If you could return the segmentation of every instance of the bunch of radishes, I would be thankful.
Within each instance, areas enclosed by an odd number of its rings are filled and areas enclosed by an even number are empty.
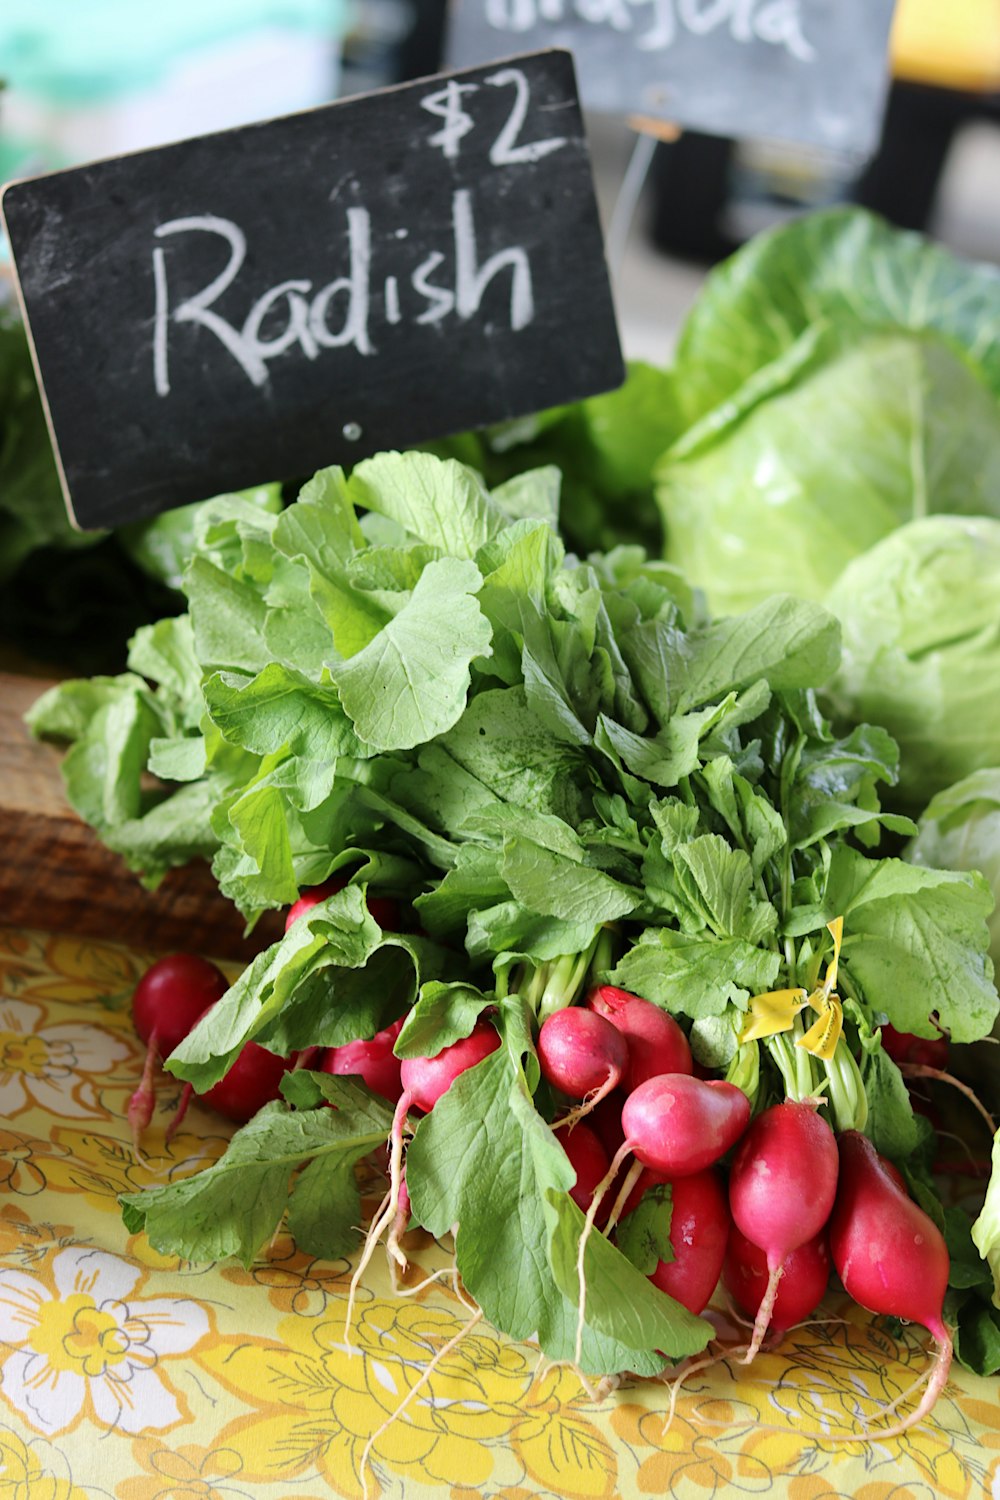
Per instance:
[[[571,1195],[588,1217],[580,1248],[580,1326],[584,1316],[583,1254],[586,1238],[598,1222],[606,1235],[615,1234],[651,1191],[670,1199],[670,1259],[660,1259],[648,1279],[696,1315],[706,1307],[721,1277],[735,1303],[756,1322],[744,1359],[752,1361],[768,1332],[774,1338],[813,1312],[827,1289],[831,1262],[848,1294],[870,1311],[917,1322],[931,1331],[939,1350],[923,1399],[911,1416],[877,1435],[894,1436],[926,1415],[947,1379],[952,1343],[941,1317],[950,1263],[943,1238],[929,1217],[910,1199],[900,1174],[855,1130],[836,1137],[814,1103],[787,1101],[769,1107],[752,1120],[748,1097],[732,1083],[697,1075],[687,1037],[673,1018],[653,1003],[610,986],[599,986],[580,1004],[556,1011],[539,1027],[537,1049],[542,1075],[572,1106],[552,1126],[577,1176]],[[399,1242],[410,1216],[403,1155],[408,1112],[429,1113],[457,1077],[500,1046],[499,1033],[484,1016],[468,1036],[430,1056],[398,1060],[393,1050],[402,1019],[372,1037],[285,1060],[249,1042],[224,1078],[203,1096],[204,1103],[241,1122],[279,1094],[283,1073],[304,1062],[332,1073],[357,1077],[396,1107],[388,1143],[390,1190],[371,1228],[353,1287],[386,1228],[390,1255],[405,1265]],[[152,1060],[171,1051],[227,987],[216,967],[190,955],[176,955],[153,964],[134,993],[136,1030],[150,1044],[146,1070],[128,1112],[136,1134],[150,1119]],[[330,885],[306,893],[289,913],[285,928],[332,890]],[[388,926],[396,914],[381,910],[380,925]]]
[[[721,1276],[730,1296],[756,1322],[744,1361],[752,1361],[769,1331],[777,1336],[813,1312],[827,1290],[831,1261],[847,1293],[869,1311],[920,1323],[932,1333],[939,1351],[924,1397],[910,1417],[878,1436],[894,1436],[926,1415],[946,1382],[952,1343],[941,1316],[950,1263],[944,1239],[930,1218],[910,1199],[901,1174],[856,1130],[835,1135],[813,1102],[786,1101],[767,1108],[751,1122],[751,1106],[742,1091],[726,1081],[696,1077],[688,1042],[675,1020],[652,1003],[607,985],[592,991],[584,1007],[569,1007],[551,1016],[540,1029],[537,1049],[544,1078],[571,1100],[585,1100],[556,1131],[578,1175],[573,1197],[594,1222],[602,1199],[629,1155],[636,1159],[605,1222],[605,1233],[638,1208],[646,1191],[669,1185],[672,1210],[669,1235],[673,1259],[659,1261],[649,1279],[695,1314],[704,1310]],[[717,1164],[731,1151],[727,1190]],[[576,1122],[593,1107],[594,1128]]]

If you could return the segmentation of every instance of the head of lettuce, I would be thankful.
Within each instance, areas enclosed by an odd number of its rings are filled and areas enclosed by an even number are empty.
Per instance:
[[[740,613],[777,591],[820,599],[851,560],[908,521],[930,514],[1000,515],[1000,269],[971,265],[918,235],[902,233],[859,209],[837,209],[804,217],[753,239],[708,277],[680,335],[671,380],[670,443],[655,466],[655,493],[665,529],[665,557],[705,592],[713,614]]]
[[[989,517],[930,516],[901,527],[852,562],[843,571],[826,599],[844,628],[842,664],[830,691],[837,712],[852,721],[884,724],[901,747],[897,800],[908,812],[919,813],[933,796],[960,779],[1000,761],[1000,521]]]

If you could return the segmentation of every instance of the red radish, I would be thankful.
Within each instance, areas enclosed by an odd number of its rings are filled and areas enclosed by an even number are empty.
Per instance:
[[[788,1253],[773,1304],[770,1322],[771,1341],[776,1343],[786,1331],[811,1315],[824,1296],[829,1280],[831,1264],[826,1234],[825,1230]],[[739,1308],[751,1318],[755,1318],[768,1287],[769,1275],[766,1253],[748,1239],[733,1224],[726,1249],[723,1271],[724,1283]]]
[[[834,1133],[817,1112],[814,1103],[786,1101],[766,1110],[754,1120],[735,1154],[731,1168],[729,1192],[733,1220],[744,1235],[765,1252],[769,1275],[768,1284],[758,1309],[753,1335],[744,1363],[752,1362],[767,1331],[787,1255],[819,1234],[829,1219],[837,1188],[838,1156]]]
[[[576,1183],[570,1190],[570,1197],[585,1214],[589,1207],[595,1190],[608,1169],[610,1158],[597,1133],[583,1123],[572,1129],[557,1126],[555,1134],[576,1173]]]
[[[403,1024],[402,1017],[386,1028],[378,1032],[369,1040],[357,1040],[340,1046],[327,1048],[319,1069],[331,1074],[345,1076],[360,1076],[369,1088],[394,1104],[402,1092],[401,1061],[393,1055],[393,1046]]]
[[[320,885],[304,890],[294,904],[290,907],[285,920],[285,932],[289,931],[296,920],[324,900],[345,888],[348,882],[345,877],[333,876]],[[390,898],[368,895],[367,900],[368,910],[380,927],[387,931],[395,931],[398,925],[399,915],[396,903]]]
[[[881,1026],[881,1039],[883,1050],[896,1064],[914,1064],[930,1068],[945,1069],[948,1063],[949,1051],[949,1042],[946,1036],[927,1038],[897,1031],[889,1023]]]
[[[550,1084],[572,1098],[587,1101],[585,1106],[571,1112],[563,1122],[570,1126],[592,1109],[621,1082],[629,1061],[628,1047],[624,1036],[606,1019],[592,1011],[573,1006],[558,1010],[544,1022],[539,1033],[537,1048],[542,1074]]]
[[[387,1248],[391,1258],[405,1270],[407,1262],[398,1242],[405,1220],[400,1217],[404,1177],[403,1154],[403,1132],[407,1114],[412,1106],[428,1113],[446,1092],[457,1077],[483,1060],[501,1046],[500,1036],[489,1022],[480,1017],[470,1035],[443,1049],[435,1056],[404,1059],[401,1064],[402,1093],[397,1102],[390,1134],[389,1191],[382,1210],[369,1227],[358,1265],[350,1283],[345,1322],[345,1338],[349,1347],[353,1305],[357,1287],[381,1234],[388,1228]]]
[[[196,954],[178,953],[159,959],[143,975],[135,989],[132,1000],[132,1016],[139,1037],[147,1043],[147,1052],[140,1084],[129,1100],[127,1114],[136,1155],[140,1154],[141,1133],[151,1122],[154,1104],[153,1071],[156,1059],[168,1056],[191,1031],[202,1014],[225,993],[229,986],[226,976],[213,964]]]
[[[267,1103],[280,1097],[280,1084],[284,1074],[294,1066],[294,1059],[283,1058],[250,1040],[245,1044],[225,1075],[203,1095],[199,1096],[201,1102],[214,1109],[226,1118],[241,1124],[246,1123]]]
[[[665,1074],[691,1074],[693,1065],[691,1051],[686,1036],[672,1016],[655,1004],[612,986],[604,985],[593,990],[587,1000],[588,1007],[607,1020],[625,1037],[629,1058],[623,1085],[628,1094],[650,1078]]]
[[[445,1048],[435,1056],[404,1059],[401,1064],[401,1080],[405,1091],[399,1103],[403,1106],[403,1116],[412,1106],[428,1113],[457,1077],[500,1047],[500,1038],[495,1028],[480,1018],[469,1036]]]
[[[906,1181],[901,1171],[889,1159],[880,1156],[880,1161],[883,1168],[900,1190],[908,1197],[910,1196]]]
[[[132,1017],[138,1034],[143,1041],[152,1042],[154,1038],[162,1056],[168,1056],[190,1032],[201,1015],[230,988],[227,978],[213,963],[193,953],[177,953],[159,959],[145,973],[137,985],[132,998]]]
[[[683,1074],[657,1076],[640,1085],[626,1100],[621,1116],[628,1146],[641,1164],[672,1178],[701,1171],[715,1163],[740,1139],[750,1122],[751,1106],[746,1096],[739,1088],[722,1080],[705,1081]]]
[[[670,1181],[671,1214],[669,1236],[674,1257],[672,1261],[661,1260],[648,1279],[694,1314],[700,1314],[711,1297],[721,1273],[731,1222],[726,1194],[718,1173],[712,1169]],[[623,1219],[635,1208],[650,1188],[669,1183],[662,1175],[645,1170],[639,1179],[634,1195],[627,1205]]]
[[[320,885],[305,889],[287,912],[285,922],[285,931],[288,932],[294,923],[300,917],[324,900],[345,888],[347,879],[337,876],[333,876]]]
[[[703,1171],[722,1157],[739,1139],[750,1123],[751,1103],[739,1088],[722,1080],[703,1081],[686,1074],[657,1076],[640,1085],[627,1099],[621,1113],[625,1138],[594,1195],[578,1245],[577,1267],[579,1292],[575,1362],[580,1363],[586,1303],[585,1250],[602,1200],[629,1152],[637,1159],[623,1181],[608,1221],[614,1223],[644,1165],[673,1179]]]
[[[902,1191],[871,1143],[859,1132],[848,1130],[839,1135],[840,1173],[836,1199],[829,1225],[830,1248],[835,1269],[850,1297],[871,1312],[915,1322],[927,1328],[939,1348],[928,1385],[918,1406],[905,1420],[876,1434],[880,1440],[897,1436],[927,1416],[946,1383],[952,1355],[952,1340],[943,1322],[942,1311],[950,1267],[946,1243],[931,1219]]]
[[[589,1127],[597,1133],[610,1159],[620,1148],[624,1140],[624,1130],[621,1123],[621,1113],[625,1100],[620,1091],[613,1091],[594,1107],[589,1118]]]

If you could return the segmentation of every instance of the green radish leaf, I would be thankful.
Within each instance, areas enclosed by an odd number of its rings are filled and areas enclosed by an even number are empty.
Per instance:
[[[422,986],[417,1001],[409,1012],[393,1049],[396,1056],[401,1058],[434,1057],[446,1047],[470,1035],[482,1011],[496,1002],[496,997],[467,984],[431,982]]]
[[[503,1048],[459,1076],[418,1127],[407,1152],[407,1183],[416,1219],[434,1235],[446,1234],[457,1222],[456,1255],[463,1282],[490,1319],[514,1338],[530,1337],[542,1326],[550,1293],[542,1194],[545,1187],[568,1190],[574,1175],[563,1151],[535,1110],[519,1071]]]
[[[1000,1131],[998,1131],[993,1143],[991,1176],[981,1211],[972,1228],[971,1237],[976,1248],[992,1272],[994,1283],[993,1300],[996,1307],[1000,1309]]]
[[[672,1192],[670,1183],[655,1185],[648,1189],[634,1210],[619,1223],[615,1237],[618,1248],[638,1271],[647,1276],[654,1272],[659,1262],[670,1263],[676,1259],[670,1237],[672,1214]]]
[[[335,1257],[350,1249],[356,1241],[360,1201],[353,1170],[356,1162],[386,1140],[392,1115],[382,1103],[356,1089],[338,1094],[338,1109],[290,1110],[278,1100],[268,1105],[234,1135],[223,1157],[209,1168],[168,1186],[152,1188],[120,1198],[127,1228],[133,1233],[143,1230],[156,1251],[196,1261],[213,1261],[236,1255],[247,1268],[280,1223],[287,1209],[289,1177],[301,1162],[312,1159],[302,1200],[297,1209],[292,1195],[293,1215],[317,1253]],[[326,1214],[316,1200],[319,1182],[336,1214]]]
[[[625,954],[611,974],[609,982],[644,997],[674,1013],[685,1014],[693,1019],[722,1014],[733,1003],[744,1011],[750,996],[773,988],[782,963],[778,951],[762,949],[740,938],[720,939],[709,934],[693,935],[656,927],[643,933],[638,943]]]
[[[642,1272],[636,1269],[603,1235],[596,1231],[588,1239],[584,1256],[587,1321],[605,1335],[615,1337],[631,1347],[644,1350],[659,1349],[674,1360],[703,1350],[714,1334],[709,1322],[694,1315],[653,1285]],[[550,1191],[545,1194],[550,1232],[549,1250],[554,1278],[563,1294],[575,1305],[579,1295],[578,1256],[580,1235],[584,1224],[584,1215],[569,1196]]]
[[[988,1035],[1000,1008],[989,957],[987,920],[993,908],[992,893],[980,874],[926,869],[894,859],[870,860],[844,844],[833,850],[822,909],[823,922],[844,916],[843,961],[873,1010],[883,1012],[897,1030],[927,1037],[939,1034],[930,1017],[935,1014],[954,1042],[971,1042]]]
[[[381,930],[368,912],[361,886],[349,885],[305,913],[280,940],[257,956],[234,984],[167,1059],[168,1070],[203,1093],[224,1075],[247,1040],[255,1038],[281,1011],[301,984],[330,965],[361,969],[382,942]]]
[[[360,739],[374,752],[414,747],[453,727],[463,712],[470,683],[470,667],[473,659],[490,655],[491,630],[474,597],[482,578],[473,563],[447,557],[427,565],[408,602],[365,647],[332,671],[343,705]]]
[[[573,1182],[573,1171],[561,1147],[534,1108],[522,1074],[505,1047],[461,1075],[419,1125],[407,1152],[407,1183],[416,1220],[435,1235],[446,1234],[457,1222],[456,1259],[465,1285],[492,1323],[514,1338],[537,1336],[544,1351],[553,1359],[572,1358],[576,1325],[575,1308],[554,1283],[548,1252],[549,1233],[546,1191],[558,1200]],[[664,1364],[646,1339],[632,1347],[587,1325],[581,1366],[589,1373],[631,1370],[651,1375]]]
[[[349,497],[359,505],[395,521],[416,539],[440,548],[454,558],[474,559],[476,552],[508,523],[504,510],[492,500],[475,471],[453,460],[441,460],[428,453],[381,453],[356,465],[348,483]],[[442,625],[448,621],[446,613],[442,615]]]
[[[302,674],[272,662],[251,680],[231,673],[216,673],[205,682],[203,692],[213,721],[227,740],[263,756],[285,749],[308,760],[332,760],[339,756],[360,757],[366,753],[341,705],[336,687],[317,685]]]
[[[239,671],[253,675],[265,667],[272,657],[263,634],[267,610],[263,597],[252,585],[228,575],[201,556],[195,555],[185,573],[184,588],[188,598],[197,655],[203,669]]]

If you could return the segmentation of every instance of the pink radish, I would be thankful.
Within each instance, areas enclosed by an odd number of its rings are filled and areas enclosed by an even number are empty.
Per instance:
[[[608,1095],[593,1109],[588,1122],[590,1127],[599,1137],[610,1159],[620,1148],[624,1140],[624,1130],[621,1123],[621,1114],[624,1103],[624,1096],[618,1091],[614,1091]]]
[[[640,1085],[626,1100],[621,1116],[627,1145],[640,1163],[671,1178],[702,1171],[720,1159],[742,1136],[750,1122],[751,1106],[745,1094],[737,1087],[722,1080],[701,1080],[685,1074],[657,1076]]]
[[[669,1237],[674,1256],[672,1261],[660,1260],[648,1280],[696,1315],[701,1313],[715,1290],[722,1268],[731,1222],[725,1190],[717,1172],[711,1169],[670,1181],[671,1214]],[[668,1179],[647,1169],[639,1179],[633,1196],[626,1205],[623,1221],[650,1188],[668,1183]]]
[[[589,1207],[594,1191],[603,1178],[608,1168],[610,1158],[597,1133],[583,1123],[570,1130],[561,1126],[555,1129],[555,1135],[566,1154],[576,1174],[576,1183],[570,1190],[570,1197],[585,1214]]]
[[[931,1219],[902,1191],[873,1146],[859,1131],[845,1131],[839,1136],[840,1174],[835,1203],[828,1227],[833,1264],[849,1296],[872,1313],[913,1321],[927,1328],[939,1347],[927,1388],[918,1406],[905,1420],[877,1433],[879,1440],[899,1435],[928,1415],[947,1382],[953,1343],[941,1316],[949,1275],[949,1257],[945,1241]]]
[[[320,885],[304,890],[294,904],[290,907],[285,920],[285,932],[289,931],[296,920],[324,900],[345,888],[348,882],[345,878],[333,876]],[[368,895],[367,900],[368,910],[380,927],[386,931],[397,931],[399,917],[398,907],[391,898]]]
[[[177,953],[157,960],[143,975],[135,989],[132,1000],[132,1016],[139,1038],[147,1043],[147,1052],[140,1084],[131,1097],[126,1111],[135,1151],[139,1156],[141,1134],[151,1121],[154,1104],[153,1070],[157,1058],[167,1057],[192,1030],[202,1014],[224,994],[229,986],[225,975],[213,964],[195,954]]]
[[[495,1028],[481,1018],[469,1036],[445,1048],[433,1057],[421,1057],[404,1059],[401,1064],[401,1079],[404,1091],[400,1101],[403,1117],[411,1106],[428,1113],[459,1075],[485,1058],[500,1046],[500,1038]]]
[[[837,1188],[838,1156],[834,1134],[811,1103],[787,1101],[765,1110],[751,1125],[734,1156],[730,1176],[730,1206],[734,1222],[747,1238],[765,1252],[769,1274],[767,1288],[761,1301],[745,1363],[753,1360],[767,1331],[787,1255],[819,1234],[829,1219]]]
[[[501,1046],[500,1035],[489,1022],[480,1017],[470,1035],[443,1049],[436,1056],[404,1059],[401,1064],[402,1093],[397,1102],[390,1133],[389,1190],[382,1209],[369,1227],[359,1262],[350,1283],[345,1322],[345,1337],[349,1346],[353,1305],[358,1284],[382,1233],[388,1228],[387,1249],[392,1260],[405,1269],[407,1260],[399,1245],[399,1238],[406,1221],[401,1209],[404,1178],[403,1153],[403,1133],[408,1111],[414,1107],[428,1113],[446,1092],[457,1077],[483,1060]]]
[[[625,1037],[629,1058],[623,1085],[627,1094],[652,1077],[664,1074],[690,1074],[692,1070],[692,1055],[686,1036],[675,1020],[659,1006],[623,990],[605,985],[593,990],[587,1000],[587,1006],[612,1024]]]
[[[393,1047],[403,1023],[402,1017],[386,1028],[378,1032],[370,1040],[359,1040],[327,1049],[320,1065],[321,1071],[340,1076],[360,1076],[370,1089],[395,1105],[402,1091],[401,1062],[393,1053]]]
[[[621,1082],[629,1061],[628,1047],[624,1036],[608,1021],[594,1012],[574,1006],[558,1010],[544,1022],[539,1033],[537,1048],[542,1074],[551,1085],[572,1098],[586,1101],[585,1105],[571,1112],[563,1122],[570,1126],[591,1110]]]
[[[771,1342],[777,1342],[786,1331],[810,1316],[824,1296],[829,1280],[831,1264],[826,1232],[822,1232],[788,1253],[773,1304],[770,1323]],[[755,1319],[768,1287],[769,1275],[766,1253],[748,1239],[733,1225],[726,1250],[723,1271],[724,1283],[739,1308],[751,1318]]]
[[[627,1099],[621,1113],[625,1138],[594,1194],[579,1241],[577,1264],[579,1295],[575,1361],[580,1364],[586,1303],[585,1250],[602,1200],[629,1152],[637,1158],[621,1185],[608,1222],[615,1223],[644,1165],[673,1179],[703,1171],[722,1157],[740,1138],[750,1122],[750,1102],[741,1090],[723,1080],[704,1081],[685,1074],[657,1076],[640,1085]]]
[[[245,1044],[224,1077],[200,1097],[200,1102],[212,1108],[225,1117],[240,1124],[246,1123],[266,1104],[280,1097],[280,1084],[284,1074],[294,1066],[295,1060],[283,1058],[250,1040]]]
[[[896,1031],[890,1024],[885,1024],[880,1028],[883,1051],[898,1064],[913,1064],[940,1069],[947,1068],[949,1053],[949,1040],[944,1036],[927,1038]]]

